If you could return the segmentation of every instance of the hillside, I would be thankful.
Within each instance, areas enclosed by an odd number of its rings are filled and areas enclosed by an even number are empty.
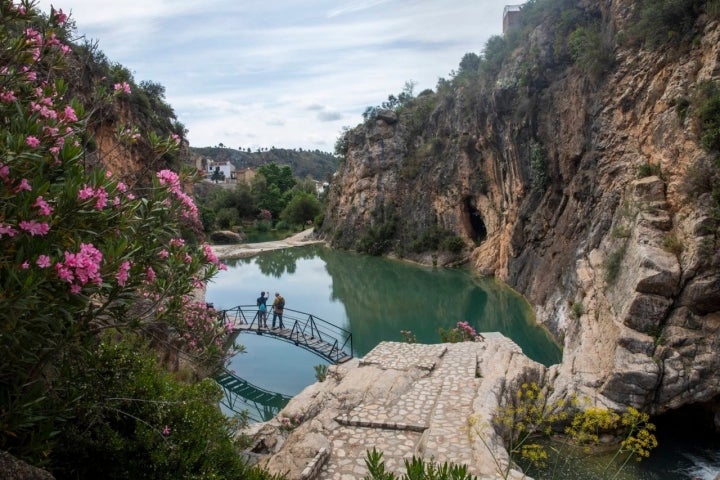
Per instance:
[[[637,407],[657,414],[691,404],[714,411],[720,391],[717,333],[720,326],[720,259],[718,255],[718,153],[720,149],[720,6],[718,1],[648,2],[537,0],[522,8],[519,26],[502,37],[492,37],[481,55],[468,53],[450,80],[441,79],[436,90],[366,111],[366,121],[345,134],[339,143],[344,157],[330,193],[322,235],[336,247],[404,257],[427,263],[447,263],[467,259],[478,273],[498,276],[527,297],[539,318],[565,346],[555,385],[558,395],[578,393],[612,408]],[[459,254],[443,248],[443,239],[461,238],[464,248]]]
[[[316,150],[309,150],[281,149],[275,148],[257,152],[250,152],[220,147],[190,147],[191,155],[198,155],[217,162],[230,161],[237,169],[246,168],[255,168],[264,164],[274,163],[278,165],[289,165],[295,177],[304,178],[309,176],[316,180],[322,181],[331,179],[337,168],[338,160],[333,154]]]

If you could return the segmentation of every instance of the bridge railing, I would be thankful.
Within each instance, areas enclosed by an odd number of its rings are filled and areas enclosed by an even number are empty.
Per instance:
[[[277,337],[303,347],[335,363],[353,356],[352,333],[347,330],[328,321],[311,314],[285,308],[283,315],[284,330],[282,334],[275,334]],[[224,322],[229,322],[236,329],[240,329],[267,333],[273,335],[273,330],[258,329],[260,314],[256,305],[244,305],[221,311],[220,313]],[[268,307],[266,323],[272,327],[272,308]]]

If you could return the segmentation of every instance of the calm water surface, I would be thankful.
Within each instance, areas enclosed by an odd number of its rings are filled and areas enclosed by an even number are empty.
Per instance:
[[[516,342],[529,357],[545,365],[557,364],[561,359],[561,350],[544,329],[534,324],[533,314],[528,304],[520,295],[496,281],[475,276],[465,269],[434,269],[399,261],[336,251],[318,245],[268,252],[252,258],[228,261],[228,270],[219,273],[208,287],[206,298],[220,310],[242,305],[254,305],[260,291],[279,292],[286,298],[286,308],[311,314],[352,331],[354,354],[360,358],[382,341],[402,341],[401,330],[411,330],[422,343],[439,343],[438,327],[451,328],[459,321],[468,321],[478,332],[499,331]],[[254,334],[241,334],[237,341],[246,347],[246,352],[233,357],[230,368],[240,377],[259,387],[291,397],[316,380],[314,366],[328,363],[313,354],[287,343]],[[650,480],[694,479],[711,480],[720,469],[715,438],[699,447],[664,428],[658,432],[660,446],[649,460],[629,467],[617,479]],[[577,471],[555,477],[577,480],[604,477]],[[267,418],[277,412],[267,410],[258,415]]]
[[[462,269],[433,269],[393,260],[335,251],[322,246],[309,246],[269,252],[255,257],[228,261],[228,270],[220,273],[208,287],[206,299],[220,309],[254,304],[261,291],[279,292],[286,298],[286,308],[309,313],[351,331],[355,356],[364,356],[382,340],[402,341],[401,330],[411,330],[421,343],[439,343],[438,328],[453,328],[460,321],[467,321],[478,331],[499,331],[515,341],[528,356],[546,365],[560,362],[561,350],[544,329],[534,324],[531,308],[521,296],[494,280],[479,278]],[[237,341],[246,347],[247,353],[239,355],[233,360],[232,367],[238,375],[256,385],[285,394],[294,395],[315,380],[313,366],[324,362],[319,357],[288,344],[253,334],[242,334]]]

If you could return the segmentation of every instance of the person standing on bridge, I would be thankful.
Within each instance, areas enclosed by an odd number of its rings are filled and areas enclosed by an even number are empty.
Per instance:
[[[256,301],[258,308],[258,328],[267,328],[267,307],[266,305],[267,297],[265,297],[265,292],[263,291]]]
[[[285,303],[285,299],[276,291],[274,301],[272,305],[273,307],[273,315],[272,328],[275,328],[276,324],[276,319],[280,320],[279,321],[279,328],[284,328],[283,319],[282,320]]]

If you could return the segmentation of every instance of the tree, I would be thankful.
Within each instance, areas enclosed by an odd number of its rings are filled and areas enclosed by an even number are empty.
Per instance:
[[[291,224],[304,224],[313,220],[322,210],[322,206],[315,195],[307,192],[298,192],[289,202],[281,214],[281,218]]]

